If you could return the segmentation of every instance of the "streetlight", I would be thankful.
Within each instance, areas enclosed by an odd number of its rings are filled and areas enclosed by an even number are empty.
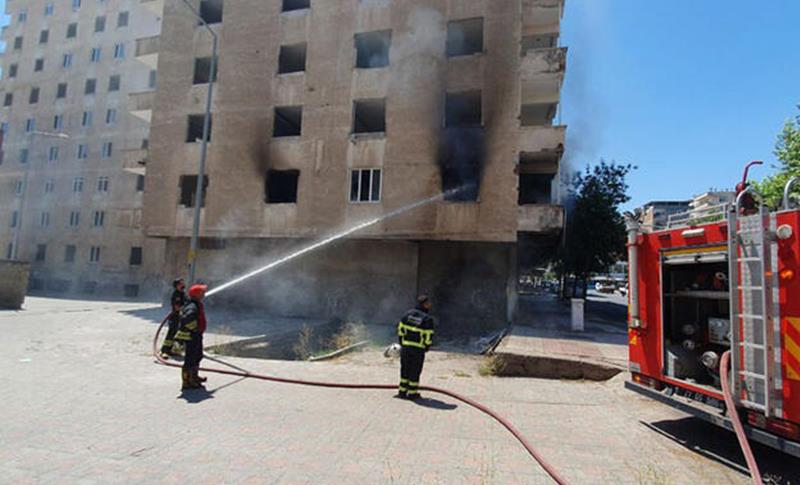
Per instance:
[[[23,182],[21,198],[16,225],[12,241],[11,260],[18,260],[18,248],[24,213],[28,187],[28,182],[30,167],[34,161],[27,159]],[[48,132],[38,131],[32,131],[27,134],[31,136],[40,136],[65,140],[69,140],[70,136],[65,133]]]
[[[192,234],[190,245],[189,260],[190,264],[189,273],[189,281],[194,283],[196,272],[196,261],[200,222],[201,208],[203,198],[208,138],[209,138],[212,98],[216,70],[217,58],[218,36],[203,18],[194,6],[189,0],[183,0],[183,2],[211,35],[213,40],[212,47],[212,56],[209,71],[209,83],[204,118],[202,143],[195,197]]]

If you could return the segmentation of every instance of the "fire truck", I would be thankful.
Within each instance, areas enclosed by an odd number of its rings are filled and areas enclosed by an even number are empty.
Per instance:
[[[800,458],[800,209],[791,206],[790,192],[798,180],[794,179],[787,184],[781,209],[773,212],[764,206],[753,188],[747,185],[746,176],[738,186],[736,202],[670,217],[666,229],[645,232],[635,217],[627,217],[629,264],[629,368],[632,378],[624,384],[629,389],[730,430],[739,425],[731,420],[738,414],[748,438]],[[738,412],[732,414],[726,405],[721,377],[729,371],[729,397]],[[722,373],[721,364],[729,357],[730,369]]]

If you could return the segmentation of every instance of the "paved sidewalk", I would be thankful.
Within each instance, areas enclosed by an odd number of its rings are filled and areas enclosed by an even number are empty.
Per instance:
[[[349,391],[278,384],[209,374],[208,391],[179,392],[179,370],[154,364],[149,349],[155,326],[146,306],[122,303],[80,302],[30,298],[22,312],[0,312],[0,386],[4,394],[0,413],[0,483],[200,483],[335,484],[348,483],[537,484],[553,483],[504,429],[480,413],[446,397],[431,395],[420,405],[391,398],[393,391]],[[686,447],[719,442],[725,460],[740,464],[733,435],[686,419],[681,413],[623,390],[620,376],[604,383],[480,377],[480,357],[439,352],[429,353],[422,381],[471,396],[507,417],[572,484],[715,483],[748,484],[745,474]],[[390,383],[397,381],[397,362],[383,358],[375,349],[325,363],[292,362],[229,358],[231,362],[253,371],[289,377],[334,381]],[[767,471],[796,479],[800,464],[757,447],[757,456]]]

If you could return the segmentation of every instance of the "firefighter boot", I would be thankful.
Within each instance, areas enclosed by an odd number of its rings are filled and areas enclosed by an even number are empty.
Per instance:
[[[200,386],[204,386],[202,385],[208,380],[206,379],[208,378],[199,376],[199,367],[195,367],[192,372],[192,377],[195,383],[196,383]]]
[[[199,388],[203,385],[194,380],[193,374],[190,370],[182,369],[182,390],[195,389]]]

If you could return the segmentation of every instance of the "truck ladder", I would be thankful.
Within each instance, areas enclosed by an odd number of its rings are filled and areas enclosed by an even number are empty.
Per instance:
[[[775,360],[776,337],[780,339],[780,333],[775,331],[775,324],[779,324],[777,292],[777,276],[773,270],[776,250],[773,240],[775,217],[768,212],[764,205],[759,203],[758,213],[753,215],[741,215],[741,203],[745,195],[753,192],[748,188],[738,196],[729,213],[728,223],[729,237],[729,276],[730,286],[732,379],[734,399],[738,406],[761,411],[768,417],[782,415],[782,401],[779,390],[782,384],[780,377],[780,363]]]

